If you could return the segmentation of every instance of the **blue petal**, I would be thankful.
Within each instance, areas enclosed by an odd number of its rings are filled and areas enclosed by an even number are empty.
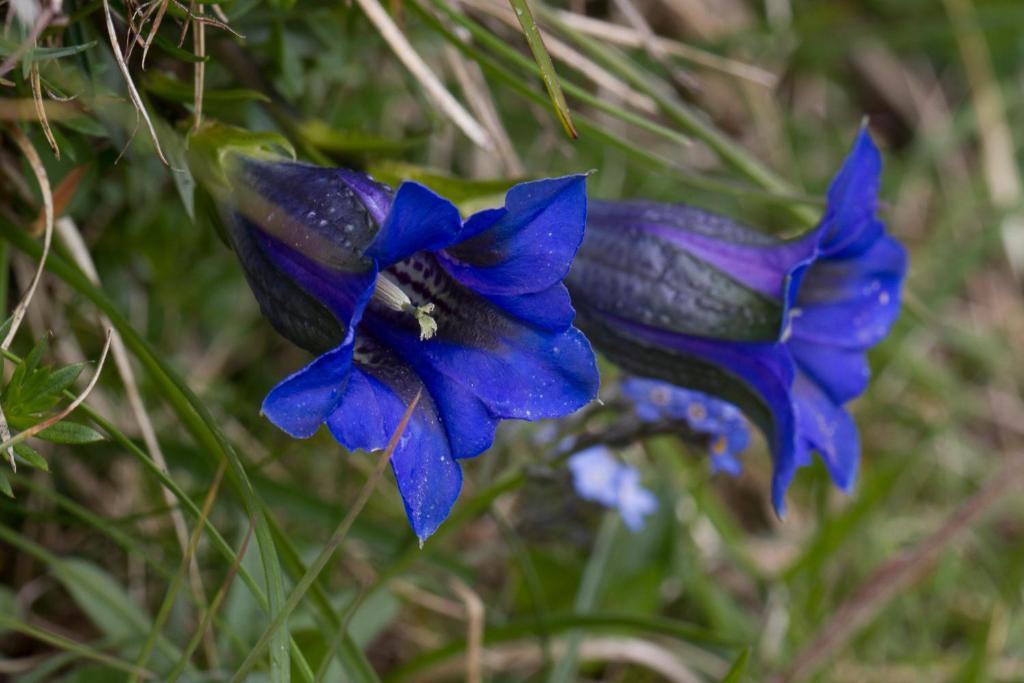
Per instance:
[[[820,387],[804,375],[798,372],[793,385],[793,397],[796,407],[800,432],[807,445],[818,451],[835,484],[844,491],[850,491],[856,478],[860,450],[858,433],[855,423],[847,412],[824,393]]]
[[[438,304],[434,316],[439,329],[430,340],[421,340],[418,326],[405,314],[396,314],[377,304],[371,305],[364,322],[370,332],[383,344],[392,349],[424,379],[457,385],[477,398],[491,416],[499,418],[535,419],[566,416],[595,398],[598,385],[598,375],[592,350],[585,337],[575,328],[556,330],[537,326],[510,313],[451,279],[428,255],[419,255],[417,263],[419,276],[432,287],[426,298]],[[458,416],[445,414],[446,424],[456,420]],[[461,457],[468,455],[463,449],[457,449]],[[472,405],[460,399],[458,405]],[[479,409],[471,412],[480,417]]]
[[[859,396],[866,390],[870,377],[870,373],[866,353],[858,349],[847,349],[810,342],[791,340],[786,344],[800,369],[809,379],[814,381],[835,402],[841,405]]]
[[[479,292],[494,295],[513,295],[538,292],[554,286],[563,279],[582,240],[586,221],[585,176],[578,175],[519,184],[509,190],[504,209],[490,210],[476,214],[468,220],[458,243],[445,250],[441,256],[446,269],[463,284]]]
[[[477,398],[491,416],[499,418],[537,419],[566,416],[591,401],[596,396],[598,376],[593,354],[584,336],[575,327],[558,333],[543,332],[518,323],[509,318],[491,315],[490,327],[477,326],[466,335],[448,335],[442,318],[437,336],[422,342],[415,331],[398,329],[368,318],[375,335],[392,348],[423,377],[432,383],[445,381],[445,393],[454,396],[451,387],[459,386]],[[466,418],[445,412],[446,424]],[[469,404],[468,400],[451,398],[452,406]],[[460,450],[460,457],[476,454]],[[481,418],[481,412],[475,409],[472,414]]]
[[[462,226],[460,214],[453,204],[424,186],[414,182],[404,182],[398,189],[386,219],[374,241],[365,253],[377,260],[382,269],[421,251],[436,251],[449,245],[457,239]]]
[[[392,455],[391,464],[409,521],[416,535],[422,540],[432,535],[448,515],[458,496],[462,481],[461,469],[451,455],[448,439],[431,396],[414,373],[401,363],[389,358],[387,364],[375,365],[356,364],[345,393],[328,419],[328,425],[336,439],[350,449],[383,449],[397,429],[413,397],[420,391],[420,399]]]
[[[906,268],[906,255],[902,246],[892,238],[882,237],[860,255],[841,260],[835,259],[820,260],[808,269],[799,290],[791,321],[791,334],[794,339],[857,349],[866,349],[884,338],[899,315],[901,288]]]
[[[575,316],[568,290],[563,284],[559,283],[545,290],[533,293],[513,295],[486,295],[487,299],[513,316],[545,330],[560,331],[570,327]]]
[[[329,415],[334,412],[344,393],[352,368],[352,333],[335,349],[324,354],[302,369],[287,378],[274,387],[264,400],[261,411],[274,424],[292,436],[298,438],[307,438],[313,435]]]
[[[845,252],[855,252],[863,248],[864,242],[869,242],[878,237],[879,225],[875,217],[882,165],[881,156],[865,126],[860,131],[849,153],[827,191],[827,209],[821,225],[825,230],[821,246],[823,254],[830,257],[843,257]]]
[[[492,445],[500,417],[493,414],[479,397],[462,383],[465,378],[446,375],[428,364],[422,364],[418,369],[421,378],[431,395],[446,432],[452,457],[459,459],[473,457],[483,452]]]
[[[806,446],[799,437],[797,417],[790,394],[795,372],[792,358],[784,344],[763,344],[721,341],[676,334],[647,327],[619,319],[616,324],[638,339],[691,356],[722,368],[741,380],[755,392],[769,412],[771,419],[771,433],[766,434],[773,456],[774,465],[772,487],[772,501],[779,515],[783,515],[785,508],[784,496],[799,464],[806,459]]]

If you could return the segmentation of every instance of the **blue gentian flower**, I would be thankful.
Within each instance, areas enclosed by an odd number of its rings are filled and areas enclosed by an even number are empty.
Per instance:
[[[598,445],[579,452],[569,458],[568,463],[575,489],[581,498],[617,510],[626,526],[634,532],[643,529],[644,518],[657,509],[657,500],[653,493],[641,486],[639,472],[634,468],[616,460],[607,447]]]
[[[566,416],[595,398],[599,379],[593,354],[585,337],[572,326],[574,314],[563,280],[583,236],[586,205],[583,175],[522,183],[509,190],[503,207],[482,211],[463,221],[454,205],[422,185],[406,181],[395,191],[358,172],[308,165],[248,149],[219,151],[220,185],[213,190],[230,239],[263,312],[283,335],[320,356],[273,388],[261,406],[265,417],[297,439],[311,437],[323,424],[348,449],[384,449],[414,397],[421,396],[390,460],[412,529],[421,540],[428,538],[448,515],[462,487],[460,460],[480,454],[491,445],[498,422],[507,418],[530,420]]]
[[[634,374],[663,380],[720,397],[740,407],[766,434],[774,456],[772,501],[781,515],[785,492],[798,467],[808,464],[813,450],[819,453],[836,485],[848,491],[854,483],[860,451],[856,426],[844,406],[866,389],[869,373],[865,351],[883,339],[898,315],[901,289],[907,266],[905,251],[876,216],[882,158],[866,130],[862,130],[828,191],[826,211],[817,228],[794,240],[781,241],[740,225],[724,217],[690,207],[643,202],[590,202],[587,235],[568,280],[581,327],[597,348]]]
[[[621,386],[622,394],[631,401],[638,417],[647,422],[657,422],[667,420],[684,421],[692,431],[709,436],[709,451],[712,473],[723,472],[736,477],[742,470],[742,465],[737,456],[749,443],[749,428],[740,410],[731,404],[702,393],[657,380],[631,377],[623,381]]]

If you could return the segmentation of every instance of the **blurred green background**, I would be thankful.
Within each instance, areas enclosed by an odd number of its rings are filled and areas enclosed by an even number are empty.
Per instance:
[[[579,137],[568,137],[540,73],[548,70],[543,46],[532,53],[512,4],[499,0],[137,2],[8,0],[0,47],[0,219],[3,305],[12,312],[32,280],[45,227],[42,174],[58,221],[48,265],[7,355],[1,404],[15,433],[54,415],[84,390],[103,348],[107,315],[128,348],[114,346],[95,389],[67,421],[20,445],[17,473],[3,464],[0,503],[0,679],[15,681],[205,680],[502,681],[1024,681],[1022,438],[1024,219],[1019,146],[1024,128],[1024,4],[1013,0],[624,0],[530,3]],[[590,195],[681,201],[724,212],[766,231],[794,235],[817,220],[823,191],[865,117],[884,154],[883,217],[912,254],[902,318],[887,341],[872,352],[873,385],[852,408],[862,433],[863,461],[853,496],[836,492],[820,464],[799,472],[782,522],[768,501],[770,460],[760,437],[745,454],[742,477],[710,476],[704,446],[680,435],[641,439],[615,449],[659,496],[660,509],[640,534],[573,496],[563,469],[550,465],[557,438],[546,424],[505,423],[494,448],[466,465],[466,487],[453,515],[422,550],[416,546],[388,473],[359,515],[348,520],[377,456],[345,452],[326,434],[294,442],[259,416],[259,402],[276,381],[308,361],[263,321],[238,266],[195,202],[182,144],[197,115],[286,137],[305,160],[370,170],[381,180],[422,179],[470,210],[492,203],[516,179],[592,170]],[[617,406],[559,425],[599,439]],[[92,286],[78,268],[91,259],[102,284]],[[297,601],[285,602],[303,578],[312,586]]]

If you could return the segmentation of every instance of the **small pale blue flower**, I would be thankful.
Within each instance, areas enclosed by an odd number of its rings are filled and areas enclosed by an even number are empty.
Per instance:
[[[568,466],[572,474],[574,487],[581,498],[609,507],[616,507],[618,500],[618,482],[621,466],[606,446],[593,446],[571,456],[568,461]]]
[[[634,468],[624,465],[619,473],[617,494],[618,498],[617,508],[624,523],[631,531],[639,531],[643,528],[645,518],[657,510],[657,500],[654,494],[640,485],[639,474]]]
[[[581,498],[617,510],[626,526],[634,532],[643,528],[645,518],[657,510],[657,500],[653,493],[641,486],[639,473],[635,468],[617,461],[606,446],[597,445],[570,456],[568,463],[572,476],[574,487]]]
[[[709,436],[709,449],[711,472],[723,472],[735,476],[742,472],[742,465],[737,456],[749,444],[749,426],[739,410],[733,405],[700,392],[678,387],[662,381],[643,378],[631,377],[623,381],[621,389],[624,396],[632,402],[636,414],[644,421],[678,420],[686,423],[692,431]]]

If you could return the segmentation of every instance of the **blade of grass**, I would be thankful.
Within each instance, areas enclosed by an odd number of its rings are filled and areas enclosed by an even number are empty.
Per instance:
[[[444,86],[415,50],[404,35],[377,0],[355,0],[395,54],[422,86],[438,106],[467,137],[483,149],[492,149],[493,145],[487,132],[462,106]]]
[[[616,512],[607,512],[604,517],[597,535],[591,555],[586,565],[575,600],[574,609],[577,614],[585,614],[593,610],[612,550],[618,526],[618,517]],[[579,650],[583,637],[580,631],[573,631],[568,634],[566,649],[562,657],[550,672],[547,679],[548,683],[572,683],[577,677]]]
[[[557,74],[527,0],[508,0],[518,20],[535,61],[557,117],[560,123],[568,136],[574,140],[579,136],[575,127]]]
[[[123,630],[131,632],[146,627],[147,616],[134,602],[130,602],[125,593],[105,580],[91,564],[91,571],[85,571],[84,567],[87,563],[77,558],[67,558],[56,555],[10,528],[0,525],[0,539],[45,565],[53,577],[75,595],[80,606],[85,605],[84,599],[89,598],[89,604],[109,606],[109,612],[102,614],[105,619],[92,618],[98,627],[115,624],[126,626]],[[180,650],[164,636],[158,635],[157,644],[163,655],[173,660],[180,655]],[[91,617],[97,617],[96,613],[89,613],[88,609],[83,610]]]
[[[227,461],[232,482],[239,494],[248,514],[255,518],[257,545],[268,583],[269,611],[275,615],[286,599],[280,561],[271,536],[265,508],[254,489],[242,462],[206,407],[162,357],[130,325],[110,299],[79,270],[60,258],[54,257],[47,260],[47,268],[105,313],[131,350],[146,369],[186,428],[203,449]],[[289,633],[286,626],[277,632],[271,645],[271,678],[274,683],[287,681],[290,675],[289,654]],[[0,233],[19,249],[37,259],[42,248],[23,232],[6,221],[0,220]]]
[[[238,572],[252,535],[253,529],[252,519],[250,523],[240,548],[226,575],[222,584],[203,617],[201,623],[184,649],[182,656],[168,675],[165,683],[174,683],[184,670],[200,642],[204,637],[227,594],[228,588],[232,585],[234,578]]]
[[[157,679],[156,674],[151,671],[140,669],[130,663],[94,649],[60,635],[22,622],[9,616],[0,614],[0,629],[15,631],[58,649],[72,653],[80,657],[147,679]]]
[[[565,24],[554,12],[543,5],[538,5],[538,12],[543,19],[555,25],[582,48],[637,89],[652,98],[667,116],[686,133],[703,142],[714,151],[725,164],[747,179],[769,191],[783,195],[793,195],[794,188],[734,141],[679,100],[670,87],[649,73],[639,71],[618,51]],[[789,212],[804,225],[813,225],[817,220],[817,214],[802,206],[794,205],[788,207]]]
[[[750,648],[744,648],[720,683],[740,683],[748,666],[751,652]]]
[[[249,655],[238,668],[230,681],[240,683],[255,664],[272,636],[288,616],[299,604],[343,542],[355,520],[367,503],[384,471],[407,426],[413,412],[420,399],[418,392],[407,408],[396,430],[392,435],[386,448],[349,511],[307,572],[300,580],[289,596],[283,608],[273,619],[252,649]]]
[[[821,198],[775,192],[694,174],[678,164],[641,148],[595,123],[585,116],[577,114],[575,119],[578,129],[593,139],[616,148],[632,161],[648,170],[670,172],[684,184],[697,190],[784,205],[797,204],[822,205]],[[467,41],[462,41],[416,0],[412,0],[407,4],[447,41],[478,63],[485,72],[503,81],[523,97],[543,106],[550,106],[548,99],[533,90],[530,85]],[[454,12],[438,0],[432,0],[439,11],[455,23],[468,29],[476,38],[504,54],[509,48],[476,23],[463,15]],[[677,133],[629,112],[624,115],[637,125],[670,137],[681,144],[689,144],[690,140]],[[514,60],[532,70],[537,67],[513,50],[509,56],[515,55]],[[622,111],[598,100],[595,106],[599,108],[611,107],[618,112]],[[585,93],[580,99],[592,97]],[[566,83],[566,89],[570,91],[570,85]]]
[[[209,489],[200,512],[200,518],[194,529],[184,553],[178,570],[175,574],[167,590],[141,652],[136,660],[136,666],[143,669],[147,664],[158,635],[165,625],[193,558],[202,535],[202,531],[220,487],[225,470],[225,462],[221,461]],[[137,679],[133,676],[132,683]]]
[[[79,406],[79,411],[86,416],[111,440],[126,449],[162,486],[166,487],[192,516],[197,519],[201,516],[200,508],[161,467],[151,460],[150,456],[111,423],[87,406]],[[238,562],[239,558],[224,538],[207,518],[204,526],[215,547],[225,559],[233,564]],[[270,609],[267,595],[249,572],[243,566],[237,570],[260,608],[269,614]],[[312,672],[301,651],[294,640],[289,637],[289,648],[305,681],[312,681]],[[19,364],[23,359],[11,352],[0,350],[4,358]],[[70,392],[64,392],[67,398],[74,398]],[[0,221],[0,232],[7,225]]]
[[[852,637],[871,622],[890,601],[904,592],[932,569],[945,551],[955,543],[997,503],[1009,493],[1016,490],[1024,476],[1024,455],[1016,454],[1005,458],[998,469],[979,490],[955,507],[945,518],[942,524],[911,548],[895,555],[882,564],[842,603],[831,614],[827,622],[818,631],[817,637],[800,649],[786,670],[769,679],[773,683],[804,681],[833,660],[836,653],[847,644]]]
[[[139,427],[143,441],[153,460],[163,471],[168,471],[167,464],[137,384],[131,361],[121,335],[114,329],[111,339],[111,355],[124,387],[129,406]],[[74,221],[68,217],[62,217],[56,222],[55,229],[60,240],[77,266],[95,286],[100,287],[101,282],[89,250]],[[171,508],[170,517],[180,547],[183,554],[188,544],[189,532],[181,511],[174,506],[174,496],[162,486],[160,490],[167,505]],[[193,559],[189,568],[192,593],[202,609],[204,590],[197,562]],[[60,197],[62,189],[70,182],[76,185],[81,174],[71,172],[58,187],[54,197]],[[113,329],[107,317],[99,313],[100,326]],[[206,646],[207,655],[212,655],[215,651],[212,642]],[[61,202],[55,201],[58,208]]]
[[[618,106],[592,94],[582,87],[562,79],[562,86],[570,95],[595,108],[681,146],[688,146],[692,143],[689,138],[635,113]],[[523,70],[543,78],[543,73],[538,66],[481,26],[464,15],[456,11],[440,0],[430,0],[435,7],[452,21],[470,31],[474,38]],[[555,107],[552,103],[544,98],[526,83],[521,81],[533,100]],[[459,41],[453,35],[451,40],[456,41],[456,47],[463,49],[465,41]],[[451,34],[442,32],[446,37]]]
[[[542,628],[552,636],[569,631],[584,630],[588,632],[603,631],[640,634],[649,637],[665,636],[689,643],[697,642],[718,647],[740,648],[740,644],[696,626],[666,618],[619,614],[597,613],[582,614],[581,613],[546,616]],[[423,653],[406,662],[391,672],[385,679],[385,683],[396,683],[419,680],[423,672],[464,652],[468,644],[464,639],[451,642],[434,650]],[[539,634],[538,624],[532,619],[488,627],[484,634],[484,641],[491,646]]]
[[[174,574],[166,567],[164,558],[158,557],[116,525],[101,517],[76,502],[29,477],[16,475],[12,478],[19,486],[51,500],[55,505],[83,523],[108,537],[126,553],[143,559],[147,567],[163,580],[172,581]],[[228,637],[236,650],[241,650],[243,644],[237,633],[221,620],[216,623]],[[197,608],[203,608],[196,596],[185,593]],[[128,520],[123,518],[117,521],[120,525]]]

